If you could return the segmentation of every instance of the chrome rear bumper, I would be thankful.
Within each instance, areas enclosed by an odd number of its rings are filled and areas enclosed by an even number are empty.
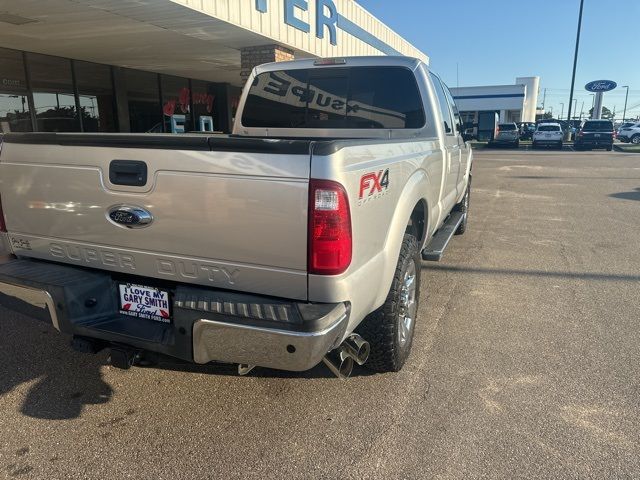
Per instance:
[[[342,341],[348,322],[348,314],[346,306],[342,304],[330,313],[336,317],[334,322],[322,331],[312,332],[298,332],[241,325],[209,320],[200,320],[195,322],[193,330],[193,342],[194,362],[200,365],[214,361],[254,365],[290,371],[306,371],[317,365],[328,351],[338,346]]]
[[[1,293],[9,297],[15,298],[36,307],[48,310],[53,326],[58,330],[60,330],[59,323],[55,307],[55,303],[49,292],[39,289],[16,285],[4,282],[0,282],[0,293]]]
[[[27,314],[52,323],[59,332],[98,344],[103,348],[114,346],[135,351],[152,352],[199,364],[212,362],[235,363],[293,371],[305,371],[320,363],[327,352],[339,346],[347,334],[350,306],[346,303],[318,304],[298,302],[233,292],[196,288],[184,285],[164,286],[173,298],[171,322],[166,323],[124,315],[119,312],[117,285],[125,280],[113,279],[109,273],[31,260],[16,259],[0,266],[0,303],[9,308],[21,311],[27,306],[11,300],[16,299],[42,309],[42,314],[32,311]]]

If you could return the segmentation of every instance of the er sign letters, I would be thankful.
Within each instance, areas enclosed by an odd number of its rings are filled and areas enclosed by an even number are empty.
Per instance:
[[[596,81],[592,81],[585,85],[585,89],[590,92],[599,93],[607,92],[613,90],[617,87],[617,83],[613,81],[609,80],[600,80]]]
[[[332,45],[337,45],[337,33],[338,13],[337,8],[333,0],[311,0],[315,2],[315,10],[316,14],[315,25],[315,33],[318,38],[324,39],[325,35],[325,27],[329,34],[329,40]],[[309,0],[284,0],[284,19],[285,23],[303,32],[310,33],[312,25],[301,18],[302,13],[309,11]],[[268,0],[256,0],[256,9],[263,13],[267,13],[269,7]]]

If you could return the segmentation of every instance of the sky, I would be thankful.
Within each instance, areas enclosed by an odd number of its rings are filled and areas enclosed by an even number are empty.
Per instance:
[[[540,107],[546,90],[545,110],[551,110],[558,117],[563,108],[566,117],[569,99],[580,0],[357,0],[370,12],[430,57],[430,65],[450,87],[463,86],[513,84],[518,76],[541,76]],[[606,79],[616,81],[620,87],[605,95],[604,105],[612,110],[616,108],[616,119],[622,119],[626,90],[620,86],[629,85],[628,115],[640,116],[640,0],[585,0],[580,50],[577,69],[575,95],[578,113],[584,103],[585,113],[591,108],[592,98],[583,86],[590,81]]]

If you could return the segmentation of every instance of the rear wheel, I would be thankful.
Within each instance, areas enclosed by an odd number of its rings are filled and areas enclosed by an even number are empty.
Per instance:
[[[534,140],[532,143],[532,149],[537,149],[537,145],[538,146],[536,142]]]
[[[630,142],[635,145],[640,145],[640,134],[636,134],[631,138]]]
[[[405,234],[392,284],[385,303],[378,309],[367,316],[356,330],[371,345],[371,352],[366,364],[367,368],[379,372],[397,372],[403,367],[410,353],[412,344],[419,301],[420,273],[420,254],[417,240],[413,235]]]
[[[613,146],[611,145],[606,148],[607,151],[611,151],[613,150]]]

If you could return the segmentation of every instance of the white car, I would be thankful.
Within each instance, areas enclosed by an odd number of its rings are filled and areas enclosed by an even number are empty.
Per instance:
[[[617,136],[620,141],[627,143],[632,143],[636,145],[640,145],[640,123],[636,123],[632,124],[623,125],[619,130]]]
[[[553,146],[562,149],[563,143],[563,133],[561,125],[558,123],[545,123],[543,124],[539,124],[536,130],[533,134],[533,147],[534,149],[540,146]]]

